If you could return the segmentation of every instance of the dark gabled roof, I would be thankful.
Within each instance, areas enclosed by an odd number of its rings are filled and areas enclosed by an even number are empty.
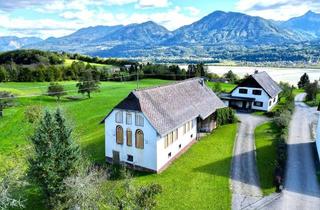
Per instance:
[[[225,107],[224,103],[205,85],[203,80],[199,78],[195,78],[171,84],[157,87],[138,90],[131,92],[128,97],[119,103],[115,108],[118,109],[138,111],[143,112],[152,125],[160,135],[164,135],[177,128],[191,119],[198,117],[205,119],[217,110],[217,109]]]
[[[268,95],[272,98],[273,98],[279,94],[282,90],[278,84],[264,71],[262,72],[256,73],[251,75],[241,83],[237,86],[244,87],[255,87],[257,83],[261,88],[265,90]]]

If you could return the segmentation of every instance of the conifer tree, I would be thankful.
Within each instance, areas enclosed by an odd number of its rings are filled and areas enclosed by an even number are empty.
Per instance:
[[[76,173],[77,171],[77,167],[81,159],[80,148],[72,141],[71,134],[72,130],[67,126],[64,118],[58,108],[55,114],[50,114],[50,112],[46,111],[44,116],[34,134],[31,138],[34,150],[34,154],[29,160],[29,176],[32,182],[39,186],[43,192],[48,204],[49,208],[64,201],[63,194],[67,188],[64,183],[64,179]]]
[[[301,88],[305,88],[309,83],[310,85],[310,80],[308,75],[309,74],[305,73],[301,76],[299,83],[298,81],[298,87]]]

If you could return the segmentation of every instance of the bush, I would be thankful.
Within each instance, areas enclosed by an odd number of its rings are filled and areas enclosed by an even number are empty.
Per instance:
[[[24,113],[25,117],[26,121],[30,123],[35,123],[39,122],[39,121],[42,117],[43,114],[42,107],[38,105],[31,105],[33,106],[28,106],[25,111]]]
[[[233,123],[236,122],[235,111],[232,109],[228,107],[220,109],[219,108],[216,112],[216,118],[217,126],[220,126]]]
[[[286,142],[288,137],[289,127],[291,116],[294,110],[294,98],[292,94],[288,91],[286,92],[289,94],[282,96],[286,98],[285,103],[280,109],[276,111],[273,121],[274,123],[278,128],[279,129],[276,144],[276,151],[277,155],[276,159],[275,176],[275,180],[277,180],[277,177],[281,176],[281,182],[283,182],[283,176],[284,176],[283,172],[286,166],[287,152],[287,146]],[[279,183],[275,182],[275,183],[280,184],[282,183]]]

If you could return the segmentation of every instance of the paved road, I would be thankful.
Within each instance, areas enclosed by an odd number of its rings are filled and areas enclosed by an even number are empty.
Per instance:
[[[235,143],[234,149],[234,153],[232,163],[231,181],[232,195],[232,209],[236,210],[245,208],[251,204],[256,202],[262,198],[262,193],[260,189],[260,185],[258,176],[258,172],[256,164],[255,152],[254,131],[257,126],[262,123],[267,121],[267,118],[252,115],[248,114],[238,114],[238,118],[240,119],[241,123],[239,124],[237,136]]]
[[[296,109],[291,122],[288,143],[288,152],[287,169],[285,179],[285,189],[282,194],[281,197],[269,205],[265,207],[265,209],[280,210],[315,210],[320,209],[320,187],[316,175],[313,152],[311,144],[312,140],[310,127],[312,122],[316,120],[317,118],[315,114],[316,112],[315,108],[311,108],[307,106],[302,102],[305,95],[301,94],[297,96],[295,100]]]

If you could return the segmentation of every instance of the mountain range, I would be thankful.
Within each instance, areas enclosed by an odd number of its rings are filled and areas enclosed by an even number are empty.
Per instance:
[[[0,37],[0,50],[8,50],[9,48],[3,46],[13,46],[27,48],[33,48],[47,50],[73,52],[81,53],[95,56],[108,57],[166,57],[170,56],[185,57],[196,55],[200,57],[210,57],[213,50],[221,48],[228,49],[237,49],[242,47],[249,48],[259,46],[273,46],[298,43],[320,39],[320,15],[311,11],[300,17],[296,17],[286,21],[278,22],[235,12],[228,12],[216,11],[194,23],[181,27],[174,31],[169,31],[166,28],[151,21],[139,24],[122,25],[112,26],[98,26],[81,29],[67,36],[56,38],[51,37],[45,40],[34,40],[29,42],[25,41],[20,44],[9,44],[3,45]]]
[[[43,41],[42,39],[35,37],[27,37],[21,38],[14,36],[3,36],[5,37],[0,37],[0,51],[7,51],[11,50],[20,49],[21,47],[36,43]]]

